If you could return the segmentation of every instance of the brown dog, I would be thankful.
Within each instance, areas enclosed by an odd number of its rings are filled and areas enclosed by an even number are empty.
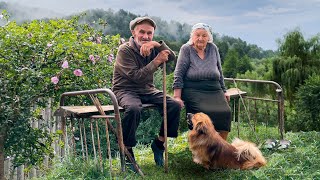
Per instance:
[[[222,138],[219,134],[215,129],[213,124],[210,118],[206,114],[202,113],[197,113],[192,116],[188,116],[191,120],[193,127],[193,129],[188,133],[189,147],[192,152],[194,162],[202,165],[208,169],[222,168],[241,169],[247,169],[258,168],[266,165],[266,161],[261,152],[254,143],[243,141],[237,138],[230,144]]]

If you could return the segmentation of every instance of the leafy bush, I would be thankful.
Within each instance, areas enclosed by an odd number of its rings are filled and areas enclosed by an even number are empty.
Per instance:
[[[296,96],[297,100],[296,101],[294,110],[291,112],[296,114],[296,118],[294,118],[288,119],[287,128],[288,130],[301,131],[310,131],[314,130],[316,131],[320,131],[320,106],[319,108],[320,100],[320,75],[315,75],[311,76],[306,80],[305,85],[301,86],[298,88]]]
[[[0,82],[1,86],[0,93],[1,100],[0,109],[0,138],[4,138],[4,151],[1,148],[1,155],[5,151],[5,156],[10,156],[14,157],[14,165],[17,166],[24,163],[31,164],[35,164],[42,161],[42,155],[53,151],[50,147],[53,138],[43,126],[36,129],[31,127],[32,122],[36,122],[42,119],[41,113],[41,109],[46,106],[49,98],[51,98],[53,107],[57,105],[60,95],[66,91],[70,91],[110,87],[111,83],[113,64],[113,58],[117,50],[119,40],[119,36],[114,36],[104,35],[85,24],[79,25],[77,16],[70,20],[64,20],[34,21],[19,25],[14,22],[9,22],[0,28]],[[1,21],[8,19],[8,15],[4,10]]]

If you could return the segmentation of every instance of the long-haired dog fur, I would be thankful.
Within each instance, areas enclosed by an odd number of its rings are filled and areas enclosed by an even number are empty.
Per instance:
[[[239,169],[247,169],[258,168],[266,165],[266,161],[261,152],[258,148],[254,143],[241,140],[237,138],[230,144],[220,136],[218,132],[216,131],[210,117],[203,113],[197,113],[193,115],[189,115],[188,119],[192,121],[193,128],[188,135],[189,147],[192,152],[194,162],[200,164],[208,169],[224,168]]]

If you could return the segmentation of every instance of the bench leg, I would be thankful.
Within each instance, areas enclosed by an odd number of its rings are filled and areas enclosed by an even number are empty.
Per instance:
[[[97,156],[96,158],[96,153],[95,144],[93,131],[92,118],[90,118],[90,124],[91,132],[92,140],[92,144],[94,152],[94,158],[96,161]]]
[[[101,171],[102,173],[103,171],[102,156],[101,152],[100,139],[99,134],[98,121],[97,123],[98,119],[95,120],[96,128],[97,137],[98,145],[99,156],[99,160]]]

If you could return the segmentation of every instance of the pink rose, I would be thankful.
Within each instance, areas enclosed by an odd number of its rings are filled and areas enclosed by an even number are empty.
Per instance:
[[[94,65],[95,63],[95,59],[94,55],[89,55],[89,59],[93,62]]]
[[[95,58],[97,61],[100,60],[100,56],[98,55],[96,55]]]
[[[59,81],[58,77],[55,76],[51,78],[51,81],[53,84],[57,84]]]
[[[62,65],[63,70],[64,69],[69,68],[68,63],[69,62],[65,60]]]
[[[77,70],[73,70],[75,71],[73,72],[75,76],[82,76],[83,74],[83,72],[79,69],[75,69]]]

